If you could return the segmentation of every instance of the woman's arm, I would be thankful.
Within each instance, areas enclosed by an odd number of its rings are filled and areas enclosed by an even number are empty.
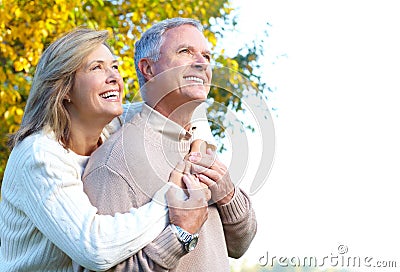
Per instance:
[[[47,140],[31,143],[21,143],[20,149],[27,148],[29,152],[21,152],[18,162],[19,175],[21,193],[20,200],[20,207],[44,235],[76,262],[92,270],[103,270],[108,269],[132,255],[156,238],[166,226],[168,220],[164,194],[166,189],[157,193],[157,202],[153,201],[137,209],[131,209],[129,213],[112,215],[97,215],[97,209],[92,206],[83,190],[82,185],[80,169],[74,157],[78,155],[71,152],[66,152],[57,142]]]

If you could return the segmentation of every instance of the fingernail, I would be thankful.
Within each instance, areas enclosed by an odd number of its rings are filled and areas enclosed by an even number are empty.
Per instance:
[[[194,162],[196,162],[200,159],[196,156],[190,155],[189,157],[189,161]]]

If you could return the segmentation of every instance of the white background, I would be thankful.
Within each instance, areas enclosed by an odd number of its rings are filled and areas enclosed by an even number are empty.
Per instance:
[[[267,28],[269,36],[264,43],[265,53],[262,70],[263,78],[275,91],[269,94],[268,105],[278,109],[273,113],[276,130],[276,148],[275,161],[270,175],[262,190],[252,196],[259,226],[257,235],[250,249],[240,261],[255,263],[268,251],[270,256],[326,256],[337,255],[338,245],[346,245],[349,250],[346,256],[369,256],[382,260],[397,260],[399,265],[400,226],[399,217],[400,201],[398,184],[400,180],[400,131],[399,127],[400,107],[400,19],[398,1],[378,0],[374,1],[344,0],[335,1],[313,0],[292,1],[284,0],[260,0],[256,1],[234,0],[233,4],[239,16],[238,31],[233,35],[228,35],[221,44],[228,49],[243,46],[237,41],[244,42],[259,38],[267,21],[271,26]]]

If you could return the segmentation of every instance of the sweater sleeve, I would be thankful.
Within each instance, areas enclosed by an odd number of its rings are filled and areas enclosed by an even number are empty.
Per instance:
[[[178,265],[180,258],[188,254],[183,248],[182,244],[178,240],[169,225],[156,239],[134,255],[112,268],[113,271],[124,272],[138,271],[151,272],[167,272],[174,268]]]
[[[228,253],[229,256],[233,258],[239,258],[246,252],[256,233],[257,225],[254,211],[249,198],[241,189],[237,188],[236,187],[234,196],[230,202],[219,207],[219,211],[223,226]]]
[[[138,209],[130,209],[129,213],[111,215],[98,215],[97,210],[90,202],[83,189],[80,170],[76,163],[64,149],[57,143],[48,146],[46,142],[36,143],[31,146],[31,152],[25,152],[25,157],[20,159],[19,175],[22,181],[21,188],[20,207],[44,235],[76,262],[90,269],[97,270],[106,270],[132,255],[157,237],[167,224],[167,210],[164,192],[157,192],[159,201],[150,203]]]

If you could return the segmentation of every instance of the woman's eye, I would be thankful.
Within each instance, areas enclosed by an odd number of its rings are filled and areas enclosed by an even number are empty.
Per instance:
[[[112,68],[116,70],[119,70],[119,65],[113,65]]]
[[[101,69],[101,65],[99,64],[94,66],[93,65],[92,70],[96,70]]]

